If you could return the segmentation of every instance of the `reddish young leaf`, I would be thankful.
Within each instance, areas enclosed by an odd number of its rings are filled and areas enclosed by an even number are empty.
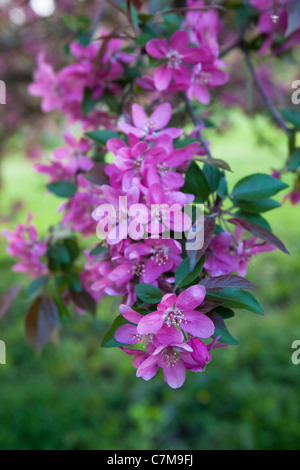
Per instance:
[[[15,300],[19,293],[22,286],[19,284],[10,289],[6,292],[0,297],[0,321],[9,313],[12,307]]]
[[[211,319],[214,324],[215,328],[226,329],[226,325],[223,319],[220,314],[215,311],[209,312],[206,316]]]
[[[280,250],[287,254],[290,254],[285,246],[273,233],[266,229],[260,226],[253,222],[244,220],[237,218],[232,218],[227,221],[251,233],[256,237],[261,239],[271,244],[276,247]]]
[[[210,312],[221,305],[222,305],[223,302],[221,301],[208,300],[204,300],[202,303],[196,310],[204,314],[206,314]]]
[[[76,292],[72,290],[70,290],[70,294],[73,301],[79,308],[90,313],[95,317],[96,313],[97,305],[95,301],[89,293],[85,291],[80,292]]]
[[[104,184],[109,184],[109,178],[105,175],[104,171],[107,164],[103,162],[98,162],[100,163],[96,163],[90,171],[84,175],[86,179],[87,179],[94,184],[100,186]]]
[[[43,295],[37,298],[31,306],[25,320],[25,330],[27,341],[36,351],[40,353],[48,341],[55,338],[59,323],[59,313],[56,304],[48,297]]]
[[[246,289],[255,290],[254,286],[251,282],[244,278],[239,276],[233,275],[222,275],[212,278],[206,278],[201,281],[201,284],[204,285],[207,291],[212,290],[217,291],[226,288],[231,288]]]
[[[141,0],[131,0],[132,3],[135,9],[138,11],[142,8],[143,5],[143,1]]]

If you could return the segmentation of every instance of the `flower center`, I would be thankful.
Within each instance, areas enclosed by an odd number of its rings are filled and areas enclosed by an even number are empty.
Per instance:
[[[178,69],[181,64],[183,59],[183,55],[182,55],[177,51],[170,50],[170,51],[167,56],[169,63],[169,65],[171,68]]]
[[[167,367],[174,367],[177,363],[179,359],[179,356],[177,352],[173,350],[170,350],[170,348],[168,348],[165,353],[164,356],[164,363],[166,366]]]
[[[133,274],[137,277],[141,277],[140,276],[145,273],[144,264],[143,262],[139,262],[131,267],[131,270]]]
[[[168,254],[168,249],[164,247],[159,247],[161,248],[156,249],[152,256],[151,255],[151,259],[155,261],[155,263],[159,266],[166,264],[166,261],[167,263],[169,257]]]
[[[185,315],[182,311],[175,307],[171,307],[164,311],[164,316],[163,314],[164,321],[169,327],[172,325],[176,326],[180,326],[182,322],[187,323],[187,321],[185,317]]]

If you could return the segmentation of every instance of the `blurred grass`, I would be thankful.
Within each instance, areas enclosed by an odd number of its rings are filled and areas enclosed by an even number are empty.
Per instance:
[[[234,319],[228,320],[228,327],[233,335],[239,339],[241,346],[213,351],[213,359],[203,374],[189,373],[184,388],[174,391],[168,388],[160,375],[148,383],[136,378],[131,359],[118,350],[99,349],[101,338],[117,309],[118,299],[106,299],[99,308],[97,320],[93,321],[89,316],[77,317],[72,327],[64,328],[60,347],[47,346],[42,356],[37,358],[28,346],[24,337],[24,317],[28,306],[24,297],[20,296],[12,312],[0,325],[0,337],[7,344],[7,366],[0,366],[0,449],[158,449],[300,449],[300,407],[298,391],[300,387],[300,367],[291,363],[291,343],[300,337],[299,290],[300,265],[299,208],[287,204],[283,208],[266,215],[274,231],[287,245],[291,253],[290,257],[278,252],[263,255],[252,262],[249,268],[248,278],[258,287],[256,294],[266,313],[264,318],[239,310]],[[227,176],[231,184],[251,172],[270,172],[271,168],[279,167],[286,154],[285,139],[281,132],[273,128],[265,117],[246,118],[237,110],[230,113],[232,127],[225,133],[207,132],[207,138],[211,138],[214,155],[229,162],[234,172]],[[3,171],[5,188],[1,198],[0,215],[7,214],[12,204],[20,199],[37,216],[36,221],[41,233],[45,232],[49,223],[59,219],[56,213],[58,202],[53,196],[46,195],[41,177],[32,172],[29,164],[15,155],[4,160]],[[11,272],[12,260],[4,254],[4,244],[0,241],[1,293],[24,278]],[[14,222],[24,220],[25,210],[14,217]]]

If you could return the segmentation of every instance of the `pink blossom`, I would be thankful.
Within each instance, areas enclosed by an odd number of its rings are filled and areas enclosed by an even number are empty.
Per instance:
[[[157,89],[162,91],[167,89],[174,78],[175,83],[177,83],[189,85],[191,77],[189,69],[183,63],[190,64],[200,62],[206,58],[206,53],[200,47],[188,47],[189,43],[189,36],[187,32],[183,30],[179,30],[173,34],[169,42],[162,39],[153,39],[148,42],[146,46],[146,50],[149,55],[157,59],[166,59],[167,63],[158,67],[154,74],[154,82]]]
[[[238,259],[234,245],[233,240],[232,234],[229,232],[223,232],[216,235],[211,241],[208,249],[206,252],[206,259],[204,267],[209,272],[210,276],[215,277],[222,275],[229,274],[235,271],[238,267]]]
[[[140,138],[145,138],[148,140],[154,140],[158,137],[164,134],[170,135],[173,139],[181,136],[183,132],[183,129],[171,128],[165,128],[171,119],[172,113],[172,107],[168,102],[163,104],[159,105],[149,118],[143,109],[137,104],[132,104],[132,118],[134,126],[123,122],[119,122],[120,129],[127,135],[131,133]]]
[[[237,227],[235,231],[234,237],[237,242],[240,242],[237,248],[238,264],[237,271],[238,275],[245,277],[247,273],[247,267],[253,256],[257,254],[273,251],[277,249],[277,248],[269,243],[265,242],[259,242],[256,237],[252,237],[245,240],[241,241],[243,234],[243,230]]]
[[[187,96],[191,101],[195,98],[199,101],[204,104],[209,104],[210,100],[210,94],[209,90],[212,88],[223,85],[228,81],[228,75],[225,71],[221,70],[213,64],[202,64],[200,63],[194,66],[192,75],[191,84],[187,92]]]
[[[38,241],[38,234],[35,227],[31,222],[33,216],[29,215],[25,224],[18,224],[15,231],[3,230],[2,233],[8,242],[7,252],[14,257],[20,258],[19,262],[12,268],[16,272],[26,273],[33,278],[48,274],[48,267],[39,259],[48,252],[46,243]]]
[[[285,195],[282,202],[285,203],[286,201],[290,201],[290,203],[294,206],[299,204],[300,202],[300,192],[295,189],[295,190],[292,191]]]
[[[119,342],[123,344],[137,344],[141,343],[146,345],[153,340],[153,335],[140,335],[137,330],[137,326],[139,322],[144,316],[132,310],[129,306],[122,304],[119,309],[123,317],[131,323],[122,326],[116,331],[115,335],[115,339]],[[155,338],[158,343],[161,344],[182,343],[184,339],[183,335],[178,329],[173,326],[169,327],[167,325],[163,325],[161,329],[155,334]]]
[[[145,381],[156,374],[158,367],[162,367],[164,374],[165,380],[172,389],[180,388],[183,384],[186,376],[186,368],[180,355],[186,351],[191,352],[192,348],[186,343],[175,343],[167,346],[163,345],[157,346],[153,353],[142,361],[137,370],[137,377],[143,377]]]
[[[164,324],[178,326],[184,331],[194,336],[205,338],[211,337],[214,332],[214,324],[209,318],[195,309],[200,306],[204,299],[206,292],[204,286],[198,285],[189,288],[184,291],[178,296],[175,294],[167,294],[163,297],[162,301],[157,307],[157,311],[144,316],[140,321],[137,328],[139,334],[145,334],[156,333]]]

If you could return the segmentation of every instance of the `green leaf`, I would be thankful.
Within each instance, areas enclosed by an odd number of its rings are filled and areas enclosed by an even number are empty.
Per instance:
[[[140,34],[136,42],[137,47],[138,46],[145,47],[148,42],[152,39],[153,39],[152,35],[145,33],[141,33],[143,34]]]
[[[184,287],[192,283],[200,274],[203,268],[205,261],[205,255],[203,255],[196,265],[192,272],[190,270],[190,260],[187,258],[180,264],[176,271],[175,276],[175,282],[177,287]]]
[[[103,251],[107,250],[107,248],[103,246],[100,244],[92,250],[90,251],[90,255],[92,256],[96,256],[102,254]]]
[[[42,276],[42,277],[35,279],[28,287],[26,291],[27,296],[31,299],[33,299],[37,296],[41,294],[43,290],[45,285],[46,285],[50,278],[49,276]]]
[[[223,343],[230,345],[235,346],[239,345],[239,342],[231,335],[227,329],[225,329],[215,328],[215,332],[213,336],[213,337],[220,336],[221,336],[219,340],[222,344]]]
[[[238,308],[248,310],[259,315],[263,315],[264,313],[262,308],[258,302],[253,295],[246,291],[239,289],[228,288],[218,291],[211,291],[206,294],[206,299],[211,300],[222,301],[224,307],[233,308]]]
[[[193,143],[200,142],[196,139],[188,138],[184,139],[182,139],[178,141],[175,145],[175,149],[180,149],[184,148],[189,145]]]
[[[126,319],[121,315],[119,315],[114,321],[109,329],[103,338],[101,345],[101,347],[106,348],[107,348],[119,347],[123,345],[117,341],[114,337],[115,334],[118,329],[122,326],[128,323]]]
[[[235,199],[240,199],[250,201],[255,201],[267,198],[276,194],[283,189],[287,188],[287,185],[278,179],[266,174],[255,174],[246,177],[239,181],[235,186],[233,190],[232,195]]]
[[[56,243],[55,245],[51,245],[48,249],[47,253],[48,259],[56,261],[60,263],[61,264],[68,264],[71,262],[71,258],[68,250],[66,246],[62,243]]]
[[[204,203],[208,198],[210,194],[210,188],[206,178],[203,172],[195,162],[191,162],[186,174],[185,183],[182,189],[183,192],[188,193],[195,195],[195,202]]]
[[[106,145],[107,141],[113,138],[117,138],[120,139],[120,138],[119,134],[109,130],[99,130],[95,131],[86,133],[87,136],[93,140],[104,145]]]
[[[289,122],[294,125],[295,128],[299,131],[300,131],[300,113],[287,109],[285,109],[281,111],[281,112],[284,118]]]
[[[243,211],[252,213],[257,214],[266,212],[277,208],[281,206],[279,202],[272,199],[266,198],[268,199],[263,199],[259,201],[255,201],[253,202],[249,201],[245,201],[239,200],[237,203],[240,208]]]
[[[59,197],[64,198],[73,198],[77,190],[77,186],[72,183],[67,181],[61,181],[59,182],[51,183],[47,185],[47,189],[52,193]]]
[[[235,314],[233,310],[229,308],[222,306],[220,306],[215,308],[216,312],[224,319],[228,319],[234,317]]]
[[[150,284],[149,284],[141,283],[143,284],[139,284],[135,287],[135,291],[138,297],[144,302],[148,304],[157,304],[161,302],[163,295],[161,291],[156,287]]]
[[[211,166],[206,163],[205,163],[203,167],[203,172],[209,185],[209,187],[213,189],[213,191],[217,191],[219,187],[221,179],[221,174],[220,170],[216,167]]]
[[[98,100],[94,100],[92,97],[93,93],[93,90],[88,88],[86,88],[84,92],[84,96],[82,104],[82,112],[84,116],[86,116],[90,113],[89,112],[93,110],[97,104]]]
[[[288,169],[292,171],[297,170],[300,166],[300,148],[297,148],[292,154],[290,157],[289,166],[288,164]]]

